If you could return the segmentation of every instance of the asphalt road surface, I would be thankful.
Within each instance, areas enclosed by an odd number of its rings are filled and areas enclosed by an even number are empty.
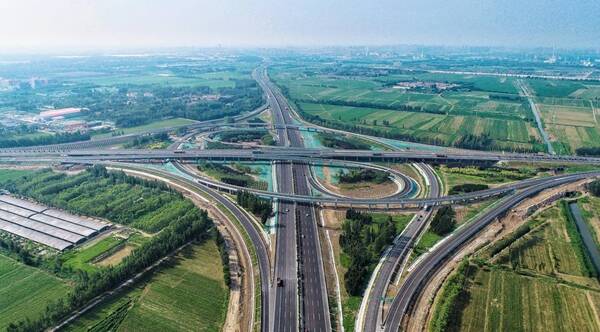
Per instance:
[[[397,295],[391,305],[389,313],[385,320],[385,331],[397,331],[401,323],[404,316],[408,311],[419,293],[428,280],[441,266],[443,262],[455,252],[459,248],[473,239],[475,235],[485,227],[523,200],[543,190],[582,179],[589,178],[590,175],[575,174],[552,178],[548,178],[543,182],[530,187],[511,196],[505,199],[499,204],[472,222],[459,229],[431,252],[425,256],[411,272],[404,281],[399,290]],[[600,172],[596,172],[593,176],[600,176]]]
[[[388,287],[400,265],[405,261],[415,241],[424,229],[426,224],[433,214],[433,208],[427,207],[418,213],[396,240],[386,257],[380,268],[369,294],[364,325],[364,331],[376,331],[382,328],[383,319],[385,313],[382,312],[382,307]],[[427,177],[429,185],[429,197],[438,197],[440,193],[439,183],[437,177],[429,165],[423,164],[418,165],[423,171]]]
[[[291,210],[287,204],[279,205],[285,214],[279,221],[282,228],[287,229],[294,225],[296,230],[297,250],[297,274],[299,286],[297,289],[300,293],[298,299],[300,316],[299,323],[299,328],[304,331],[331,331],[327,295],[317,227],[317,218],[314,207],[308,203],[297,203]],[[286,192],[307,196],[311,194],[308,180],[310,176],[309,166],[304,163],[283,163],[277,170],[278,185],[281,192]],[[275,125],[293,124],[289,111],[287,102],[278,92],[273,89],[263,70],[256,78],[267,94]],[[300,148],[305,147],[300,134],[297,130],[290,130],[286,129],[277,129],[279,145]],[[277,260],[281,260],[281,255],[291,256],[290,251],[279,250],[280,246],[289,250],[289,244],[293,243],[291,230],[286,230],[278,233],[278,241],[284,241],[285,245],[278,244]],[[287,331],[287,324],[293,325],[289,322],[280,322],[284,318],[276,312],[275,317],[275,327],[282,326]],[[285,294],[289,293],[287,281],[282,288]],[[276,303],[276,310],[287,312],[288,308],[280,309]],[[280,263],[276,263],[279,270],[283,267]],[[291,177],[288,173],[287,166],[291,171]],[[284,275],[289,275],[288,270]],[[286,270],[292,267],[288,266]]]

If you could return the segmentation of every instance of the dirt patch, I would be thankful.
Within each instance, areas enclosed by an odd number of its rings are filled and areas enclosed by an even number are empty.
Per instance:
[[[101,260],[95,263],[95,265],[106,267],[104,266],[114,266],[118,264],[126,257],[135,249],[134,247],[129,245],[126,245],[112,254]]]
[[[333,184],[331,170],[327,167],[323,167],[324,180],[316,177],[316,180],[324,186],[328,190],[337,194],[353,198],[381,198],[389,196],[395,193],[398,189],[398,185],[391,180],[381,184],[379,184],[368,182],[362,182],[351,184]]]

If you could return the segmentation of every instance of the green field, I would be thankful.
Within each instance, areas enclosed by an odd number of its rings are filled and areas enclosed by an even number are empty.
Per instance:
[[[439,145],[462,145],[461,141],[468,135],[485,136],[493,140],[489,147],[498,150],[543,150],[540,136],[533,121],[533,116],[525,99],[520,97],[514,79],[501,77],[421,73],[410,75],[386,75],[375,78],[359,76],[340,76],[320,74],[306,75],[306,71],[295,68],[276,71],[273,77],[277,84],[284,87],[287,93],[300,109],[310,115],[331,121],[362,126],[398,137],[425,143],[431,143]],[[437,91],[402,89],[393,88],[395,83],[404,81],[423,82],[440,82],[456,84],[453,89]],[[383,124],[384,120],[390,124]]]
[[[492,186],[526,179],[537,175],[536,169],[530,166],[520,165],[520,167],[503,168],[493,168],[481,169],[477,167],[449,167],[442,165],[436,168],[442,180],[445,188],[448,190],[455,186],[469,183],[474,184],[484,184]]]
[[[298,106],[306,113],[327,120],[351,124],[396,135],[409,135],[422,142],[440,143],[442,145],[451,145],[456,144],[467,135],[486,135],[493,140],[498,149],[512,150],[517,149],[535,149],[539,144],[539,135],[533,123],[518,119],[509,119],[493,118],[471,115],[450,115],[419,112],[401,111],[386,109],[344,106],[330,105],[313,103],[299,103]],[[383,120],[389,121],[389,125],[384,125]]]
[[[597,289],[593,290],[584,289],[547,281],[540,278],[533,278],[507,271],[483,268],[477,270],[468,282],[468,300],[463,305],[462,315],[456,320],[460,327],[455,330],[476,332],[489,331],[597,331],[600,327],[597,313],[600,308],[600,293]]]
[[[507,265],[514,269],[521,269],[533,271],[537,273],[551,275],[558,275],[562,274],[576,276],[586,276],[585,268],[581,263],[573,247],[573,241],[568,234],[566,226],[567,220],[562,214],[559,206],[554,206],[547,209],[532,219],[533,224],[541,224],[500,253],[497,258],[498,264]]]
[[[195,123],[195,121],[187,119],[181,118],[171,118],[173,119],[168,119],[157,121],[144,125],[118,129],[125,134],[132,134],[137,133],[159,129],[171,127],[187,125]],[[93,136],[96,138],[104,138],[109,137],[113,134],[109,133],[104,133]]]
[[[466,261],[467,268],[462,271],[465,280],[455,287],[459,294],[450,302],[435,307],[437,327],[445,326],[439,322],[445,322],[446,330],[456,331],[597,331],[600,327],[600,284],[596,278],[588,276],[585,264],[579,255],[580,249],[575,238],[577,230],[569,229],[569,223],[562,209],[562,205],[557,203],[536,214],[514,231],[476,253]],[[444,308],[450,308],[445,317],[442,313]],[[431,331],[440,331],[432,326]],[[440,298],[440,304],[445,302]]]
[[[192,77],[177,76],[168,72],[159,72],[155,73],[147,73],[135,75],[119,74],[107,76],[90,76],[68,80],[73,82],[93,84],[101,86],[134,85],[160,85],[174,87],[194,87],[207,86],[212,89],[216,89],[224,87],[234,87],[236,82],[232,79],[251,79],[249,74],[242,74],[235,72],[218,72],[199,75]]]
[[[19,321],[25,318],[35,318],[44,312],[45,308],[48,303],[64,297],[70,288],[66,283],[57,278],[52,276],[41,270],[27,266],[0,254],[0,330],[3,330],[11,323]]]
[[[445,146],[514,151],[545,151],[529,105],[519,86],[521,81],[528,86],[541,111],[543,124],[558,153],[574,153],[577,147],[600,146],[600,129],[592,110],[597,109],[600,96],[600,86],[593,82],[544,79],[519,79],[508,77],[442,73],[407,72],[402,74],[384,73],[375,70],[367,64],[353,64],[353,70],[333,69],[329,63],[314,63],[312,67],[299,67],[290,65],[273,70],[272,77],[307,116],[317,116],[330,122],[337,122],[376,130],[378,136],[388,136],[398,139]],[[449,89],[440,89],[428,87],[413,88],[396,86],[404,82],[453,84]],[[493,140],[482,146],[471,147],[462,141],[466,135],[483,136]],[[383,120],[390,121],[387,125],[382,125]]]
[[[109,236],[89,246],[84,246],[71,251],[65,252],[61,257],[64,261],[63,265],[75,269],[83,270],[89,273],[98,270],[98,267],[91,263],[96,258],[111,251],[115,251],[125,243],[134,243],[133,239],[127,239],[115,236]],[[138,239],[138,244],[134,244],[134,246],[138,246],[140,241]]]
[[[224,282],[221,262],[215,242],[211,240],[203,244],[187,248],[144,282],[117,296],[103,303],[74,322],[64,330],[69,331],[86,331],[91,328],[96,332],[110,327],[115,331],[220,331],[225,318],[228,302],[228,289]]]

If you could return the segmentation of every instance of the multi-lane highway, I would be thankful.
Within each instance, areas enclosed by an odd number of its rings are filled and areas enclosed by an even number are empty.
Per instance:
[[[279,146],[250,149],[204,150],[177,150],[178,143],[166,150],[125,150],[103,149],[107,146],[125,142],[138,136],[173,130],[177,128],[165,128],[149,132],[85,142],[79,142],[40,147],[0,149],[0,162],[58,162],[73,163],[156,162],[174,161],[180,171],[194,177],[193,181],[186,178],[178,179],[205,192],[233,213],[249,236],[257,254],[261,284],[261,313],[262,331],[331,331],[328,300],[317,225],[319,217],[315,210],[316,204],[341,207],[354,207],[358,206],[403,208],[409,206],[423,208],[397,239],[386,255],[375,278],[367,298],[363,329],[368,332],[381,330],[396,331],[428,279],[453,252],[469,241],[483,228],[520,201],[544,189],[585,178],[600,176],[597,171],[530,179],[486,190],[459,195],[441,197],[437,177],[429,165],[420,165],[428,180],[429,198],[409,198],[415,183],[405,175],[370,162],[495,163],[501,161],[552,162],[600,165],[600,158],[538,154],[498,153],[449,149],[438,152],[405,150],[389,151],[314,149],[305,149],[299,126],[293,121],[287,101],[268,79],[265,69],[254,71],[254,76],[265,92],[273,118],[273,129],[277,132]],[[406,258],[415,240],[422,232],[433,212],[433,207],[444,204],[462,203],[505,194],[512,195],[472,222],[460,228],[421,260],[402,282],[398,293],[386,312],[382,312],[382,301],[395,274]],[[333,194],[321,187],[311,172],[311,164],[341,164],[385,170],[403,186],[396,194],[385,198],[355,199]],[[180,163],[199,160],[232,161],[273,161],[275,166],[276,192],[257,190],[232,185],[199,176]],[[247,214],[231,201],[213,189],[221,189],[229,192],[248,191],[259,196],[277,200],[278,224],[276,239],[274,269],[272,274],[269,249],[264,237]],[[186,127],[196,131],[223,130],[223,119],[194,124]],[[241,121],[262,112],[265,106],[235,119]],[[312,196],[311,187],[326,195]],[[175,176],[155,169],[164,176]],[[249,124],[232,124],[244,127]]]
[[[547,178],[542,182],[534,185],[506,198],[499,204],[470,223],[460,228],[424,257],[413,269],[403,282],[390,307],[389,312],[384,321],[385,327],[385,331],[397,331],[401,323],[403,318],[408,312],[414,300],[428,280],[437,270],[441,265],[441,263],[448,259],[456,250],[473,239],[475,235],[492,222],[525,199],[538,193],[546,189],[583,179],[600,176],[600,172],[585,174],[575,174],[567,175],[551,178]]]
[[[300,202],[291,208],[286,203],[279,207],[285,211],[284,217],[279,220],[283,228],[289,228],[295,224],[297,249],[297,275],[299,299],[297,308],[300,315],[298,322],[300,330],[311,331],[327,331],[331,330],[326,288],[317,225],[317,215],[311,202]],[[279,163],[276,169],[278,184],[281,192],[291,193],[310,197],[310,188],[308,180],[311,175],[307,163]],[[265,71],[260,71],[256,78],[267,95],[275,126],[279,126],[293,123],[287,103],[283,97],[274,89],[269,81]],[[295,148],[302,148],[304,144],[300,133],[296,130],[277,129],[279,145]],[[287,243],[294,242],[290,239],[291,231],[286,230],[282,236],[278,236],[278,243],[280,238]],[[276,328],[281,320],[276,312],[275,320]],[[278,254],[290,256],[290,252],[278,251]],[[287,287],[285,282],[283,288]]]
[[[372,287],[366,299],[367,304],[364,322],[364,331],[376,331],[383,327],[384,312],[383,311],[384,300],[390,283],[393,277],[397,273],[401,273],[398,270],[408,255],[415,241],[425,228],[434,211],[431,207],[426,207],[416,215],[392,245],[380,267]],[[423,164],[417,165],[424,174],[430,189],[428,195],[431,199],[440,196],[440,188],[438,179],[434,172],[429,165]]]
[[[539,162],[589,164],[600,165],[600,158],[575,156],[553,156],[544,154],[490,153],[473,151],[468,153],[460,151],[440,154],[426,151],[386,151],[318,149],[289,147],[285,149],[264,147],[252,149],[212,149],[208,150],[190,149],[183,151],[140,149],[104,149],[94,148],[90,149],[61,151],[61,150],[0,149],[0,160],[6,160],[12,158],[53,158],[58,159],[66,157],[75,158],[87,158],[92,157],[96,159],[115,160],[163,161],[167,159],[187,160],[244,161],[300,161],[309,162],[327,160],[340,160],[366,162],[422,162],[445,163],[481,163],[492,164],[503,161]],[[283,130],[288,133],[283,136],[291,136],[288,132],[296,132]]]

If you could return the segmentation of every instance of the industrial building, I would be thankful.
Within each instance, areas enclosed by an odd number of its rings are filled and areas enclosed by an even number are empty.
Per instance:
[[[0,195],[0,229],[7,232],[62,251],[71,247],[76,244],[80,244],[100,232],[110,227],[110,225],[101,221],[85,217],[76,216],[59,210],[49,208],[43,205],[14,197],[9,195]]]

